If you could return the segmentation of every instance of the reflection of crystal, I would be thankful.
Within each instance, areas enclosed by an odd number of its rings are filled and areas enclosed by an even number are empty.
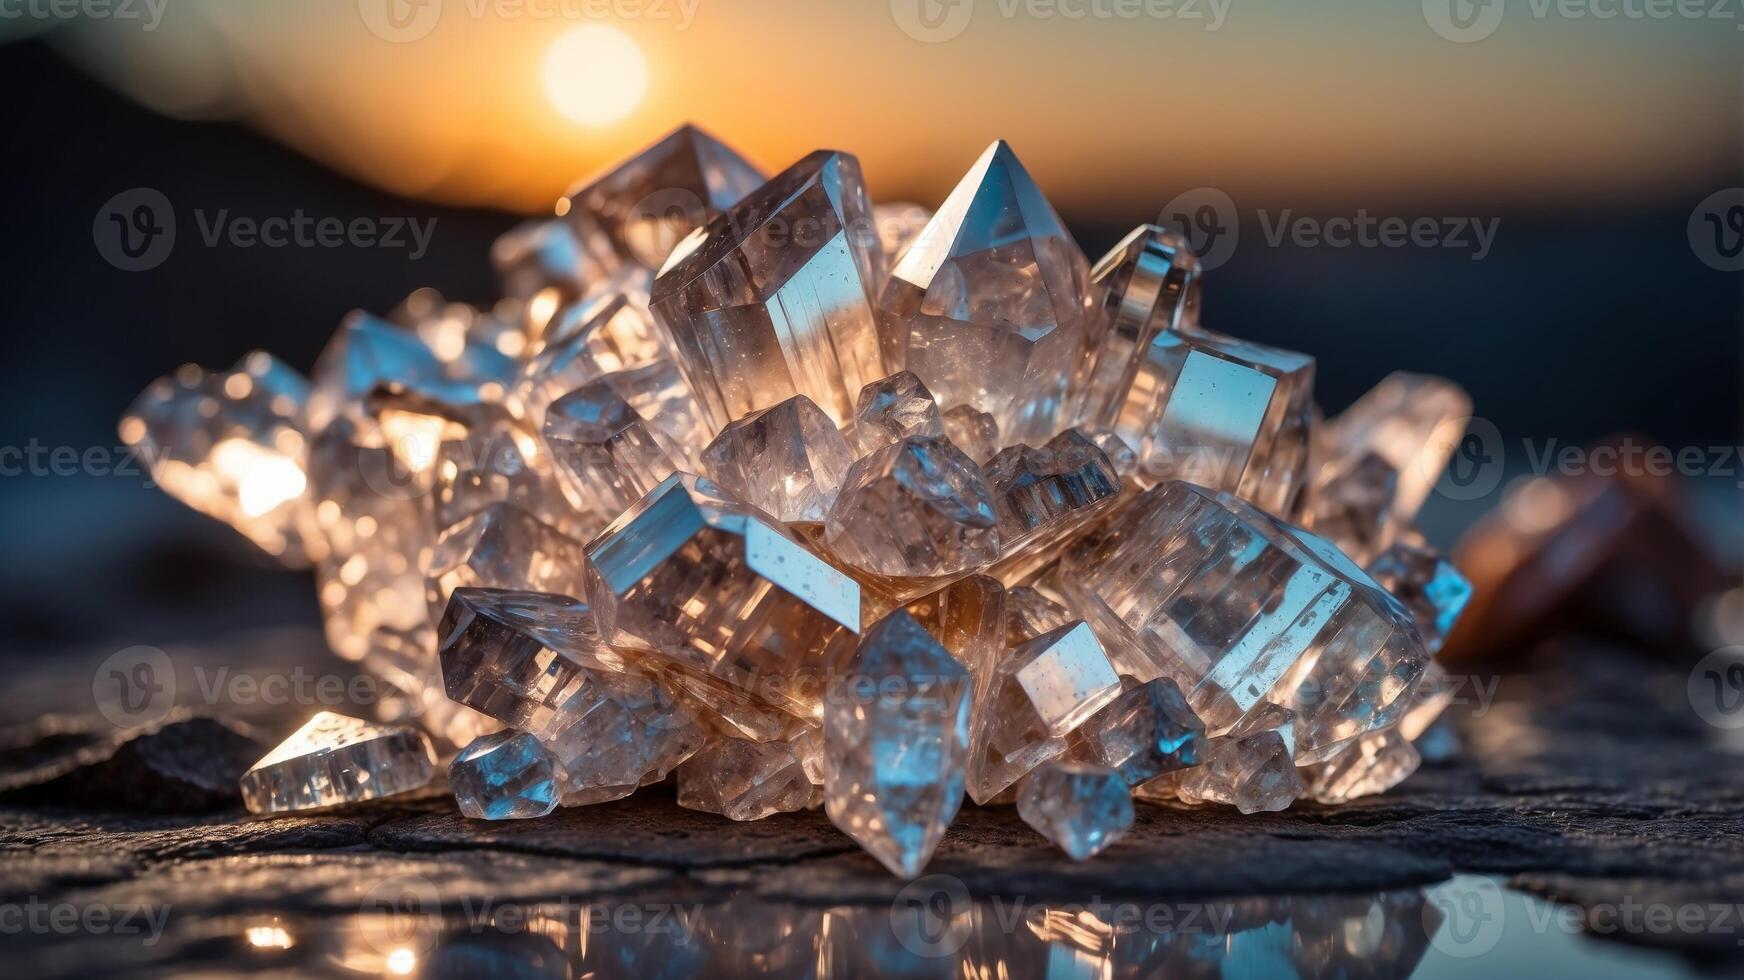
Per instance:
[[[1409,704],[1406,694],[1427,665],[1427,655],[1405,610],[1332,545],[1256,510],[1237,498],[1180,482],[1161,483],[1120,513],[1098,539],[1072,555],[1059,583],[1111,646],[1143,651],[1154,673],[1175,680],[1210,727],[1226,727],[1269,700],[1300,714],[1297,738],[1310,763],[1342,741],[1395,722]]]
[[[414,790],[427,784],[434,775],[436,759],[428,739],[415,729],[397,726],[379,726],[328,712],[321,712],[249,769],[241,779],[241,794],[250,813],[285,812],[374,799]]]
[[[854,464],[847,474],[826,525],[825,539],[833,555],[849,567],[889,578],[922,578],[961,574],[995,561],[1001,555],[993,499],[979,468],[946,440],[936,437],[912,437],[885,447]]]
[[[687,808],[720,814],[737,821],[759,820],[776,813],[803,809],[811,799],[813,789],[800,758],[791,745],[783,742],[760,743],[722,738],[688,760],[678,768],[678,803]]]
[[[307,381],[264,352],[253,352],[226,373],[209,373],[191,364],[153,383],[133,404],[119,426],[122,437],[158,485],[190,507],[224,521],[290,566],[300,566],[321,554],[324,542],[310,533],[304,457],[307,447],[301,419],[308,396]]]
[[[714,429],[800,393],[809,397],[839,425],[851,419],[855,394],[867,383],[885,375],[869,291],[880,281],[883,259],[871,237],[870,206],[855,157],[820,150],[804,158],[679,246],[655,282],[650,307],[673,344],[677,361]]]
[[[1154,225],[1140,225],[1098,261],[1090,273],[1101,306],[1095,321],[1101,334],[1093,340],[1094,367],[1085,389],[1079,416],[1087,423],[1105,425],[1115,422],[1127,391],[1131,388],[1141,359],[1159,332],[1196,321],[1202,280],[1198,261],[1183,235]]]
[[[1138,453],[1140,467],[1152,479],[1181,479],[1214,489],[1230,491],[1273,513],[1289,514],[1306,476],[1314,361],[1312,357],[1196,329],[1159,332],[1143,353],[1115,423],[1115,432]]]
[[[461,814],[472,819],[522,819],[544,816],[556,808],[559,799],[558,772],[555,762],[547,748],[531,735],[507,730],[479,737],[457,755],[450,767],[450,779]]]
[[[825,713],[825,809],[833,823],[897,875],[910,878],[919,873],[959,809],[963,793],[971,698],[967,671],[906,612],[897,611],[869,628],[842,684],[832,691]]]
[[[693,677],[751,694],[756,699],[809,719],[821,717],[824,678],[853,642],[861,623],[860,589],[852,580],[821,560],[780,527],[706,480],[681,474],[668,479],[611,523],[589,546],[589,597],[604,636],[614,645],[648,651],[655,659]]]
[[[970,404],[995,416],[1007,441],[1044,440],[1057,428],[1075,371],[1081,367],[1086,339],[1088,264],[1081,251],[1010,148],[1001,140],[987,148],[896,263],[879,298],[894,337],[906,350],[906,367],[920,377],[944,405]]]
[[[1452,564],[1442,557],[1417,533],[1408,531],[1369,564],[1368,570],[1376,582],[1400,600],[1413,615],[1426,650],[1432,655],[1437,652],[1458,621],[1472,595],[1472,585]]]
[[[911,372],[903,371],[869,384],[860,391],[855,410],[854,432],[861,454],[869,454],[884,446],[911,436],[941,436],[945,434],[938,406],[922,381]]]
[[[1116,772],[1103,766],[1054,761],[1043,765],[1025,779],[1017,801],[1018,812],[1026,823],[1053,842],[1075,860],[1086,860],[1116,841],[1130,828],[1134,813],[1127,782]]]
[[[1142,684],[1125,677],[1122,694],[1086,721],[1072,735],[1072,757],[1114,769],[1130,785],[1138,785],[1166,772],[1197,765],[1206,743],[1204,726],[1173,681],[1161,677]]]
[[[822,522],[855,458],[834,422],[802,394],[727,425],[702,453],[701,461],[706,474],[723,488],[783,522]]]
[[[573,228],[577,240],[590,259],[607,268],[630,263],[658,269],[680,238],[723,212],[764,182],[761,174],[733,150],[696,126],[684,125],[606,173],[567,193],[558,205],[558,214]]]

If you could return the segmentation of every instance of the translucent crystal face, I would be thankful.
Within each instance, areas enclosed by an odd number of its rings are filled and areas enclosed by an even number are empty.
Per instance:
[[[1406,705],[1402,696],[1422,673],[1428,657],[1405,610],[1332,545],[1271,518],[1232,496],[1172,481],[1148,491],[1133,509],[1123,510],[1104,537],[1071,556],[1061,584],[1110,643],[1132,643],[1150,655],[1155,675],[1175,679],[1210,726],[1227,725],[1265,702],[1276,702],[1300,714],[1298,740],[1309,757],[1346,739],[1395,721]]]
[[[855,409],[854,432],[862,454],[869,454],[884,446],[911,436],[942,436],[944,431],[939,409],[931,393],[915,374],[903,371],[867,385],[859,394]]]
[[[191,365],[153,383],[130,407],[120,426],[121,436],[158,485],[190,507],[227,522],[266,551],[295,567],[320,557],[326,546],[313,527],[307,499],[305,412],[309,386],[299,375],[266,353],[256,351],[244,357],[230,372],[213,373]]]
[[[622,292],[614,292],[590,301],[577,303],[559,313],[539,350],[522,365],[513,388],[513,402],[520,415],[536,426],[542,423],[549,404],[586,383],[615,372],[641,367],[662,359],[667,354],[648,314]]]
[[[1115,432],[1138,452],[1140,466],[1152,479],[1181,479],[1214,489],[1228,490],[1276,514],[1290,514],[1306,476],[1314,361],[1311,357],[1195,329],[1158,333],[1141,358],[1115,424]]]
[[[461,588],[455,591],[441,622],[439,656],[447,696],[517,729],[544,737],[555,736],[579,718],[594,672],[624,669],[622,658],[604,645],[587,604],[567,596],[508,590]]]
[[[678,242],[696,228],[702,226],[763,184],[763,175],[729,147],[702,130],[686,124],[612,170],[569,192],[558,205],[558,213],[570,224],[583,251],[605,268],[633,262],[653,270],[659,267]]]
[[[322,711],[248,770],[241,779],[243,801],[251,813],[267,813],[316,808],[383,797],[416,789],[428,783],[434,774],[436,759],[428,739],[416,729],[398,726],[381,726]]]
[[[736,739],[719,739],[678,768],[678,803],[683,807],[719,814],[735,821],[759,820],[777,813],[803,809],[811,802],[815,790],[793,745],[782,741],[760,743]]]
[[[1357,798],[1383,792],[1401,782],[1418,768],[1422,757],[1397,727],[1368,734],[1354,741],[1325,764],[1312,770],[1308,796],[1318,802],[1329,804],[1341,804]]]
[[[1072,758],[1108,767],[1119,774],[1127,786],[1136,786],[1166,772],[1197,765],[1206,746],[1205,727],[1172,680],[1159,677],[1143,684],[1123,677],[1123,694],[1100,710],[1073,733]]]
[[[582,570],[586,555],[582,544],[511,504],[492,504],[450,527],[437,539],[431,551],[426,594],[431,607],[430,622],[439,622],[452,593],[463,586],[580,595],[584,585]]]
[[[905,612],[898,611],[873,625],[867,632],[842,683],[832,689],[825,715],[825,808],[833,823],[896,874],[909,878],[919,873],[960,806],[964,788],[964,765],[969,735],[970,699],[968,673],[924,628]]]
[[[673,344],[676,360],[714,429],[800,393],[810,398],[839,425],[851,419],[855,394],[866,384],[885,375],[869,290],[881,278],[883,260],[873,239],[869,205],[856,159],[846,154],[820,150],[804,158],[679,246],[655,282],[650,308]]]
[[[1080,250],[1010,148],[1001,140],[988,148],[898,260],[879,297],[888,325],[905,350],[905,366],[920,377],[943,405],[969,404],[994,416],[1009,441],[1046,439],[1060,420],[1074,372],[1080,370],[1086,335],[1088,266]]]
[[[801,717],[816,720],[821,714],[823,689],[832,668],[854,643],[861,623],[860,587],[746,504],[733,499],[710,481],[678,474],[661,484],[617,519],[589,545],[589,600],[599,617],[602,634],[614,644],[647,651],[675,669],[715,681]]]
[[[645,418],[604,379],[588,383],[552,402],[544,418],[543,435],[566,495],[576,508],[604,515],[616,515],[674,472],[684,456],[665,433]]]
[[[1432,655],[1438,652],[1458,621],[1473,593],[1471,582],[1416,533],[1406,533],[1370,563],[1367,569],[1379,585],[1400,600],[1412,614],[1427,651]]]
[[[726,426],[704,451],[701,458],[704,470],[717,484],[782,522],[822,523],[855,457],[834,422],[806,397],[797,396]]]
[[[998,559],[1000,548],[993,498],[977,466],[943,438],[912,437],[886,447],[853,464],[825,524],[825,539],[833,555],[850,568],[889,578],[923,578],[962,574]]]
[[[1044,764],[1025,779],[1017,801],[1018,812],[1025,822],[1057,845],[1074,860],[1087,860],[1123,836],[1133,823],[1134,812],[1127,783],[1113,770],[1100,766],[1055,761]]]
[[[1180,233],[1153,225],[1140,225],[1102,257],[1091,270],[1092,292],[1099,306],[1090,321],[1092,332],[1089,343],[1094,360],[1078,404],[1079,420],[1088,425],[1112,425],[1118,417],[1126,393],[1131,387],[1142,357],[1158,333],[1195,321],[1201,281],[1198,260]]]
[[[534,736],[512,731],[504,731],[481,736],[461,751],[450,765],[450,779],[461,814],[472,819],[525,819],[543,816],[555,810],[560,798],[559,771],[549,751]]]
[[[468,330],[472,323],[463,317],[442,312],[412,325],[395,324],[359,312],[350,315],[323,351],[315,365],[308,405],[309,431],[322,432],[343,414],[359,426],[373,421],[368,398],[379,390],[389,390],[458,411],[499,401],[519,369],[515,361],[490,340]]]
[[[1353,461],[1369,454],[1384,462],[1394,473],[1396,483],[1374,526],[1375,552],[1386,547],[1410,525],[1461,440],[1472,411],[1472,401],[1462,389],[1447,380],[1425,375],[1397,372],[1387,377],[1326,426],[1317,442],[1328,469],[1353,469]]]

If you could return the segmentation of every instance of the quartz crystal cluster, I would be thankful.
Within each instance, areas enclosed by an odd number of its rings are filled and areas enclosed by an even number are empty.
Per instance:
[[[442,758],[461,813],[476,819],[531,818],[672,781],[678,805],[742,821],[816,807],[894,874],[919,874],[963,804],[1005,805],[1076,860],[1116,846],[1142,803],[1276,811],[1303,798],[1330,805],[1389,789],[1417,766],[1419,738],[1449,699],[1435,655],[1471,590],[1412,527],[1471,411],[1460,389],[1435,377],[1395,374],[1343,413],[1325,420],[1314,400],[1314,358],[1205,327],[1200,264],[1179,234],[1143,224],[1092,264],[1009,145],[989,146],[934,213],[913,204],[873,206],[854,156],[820,149],[770,178],[715,138],[688,126],[564,197],[554,218],[517,227],[492,249],[505,299],[483,310],[421,290],[385,318],[353,313],[307,379],[259,352],[225,373],[188,366],[148,387],[121,422],[121,433],[172,495],[232,526],[291,566],[312,566],[331,646],[393,689],[368,719],[319,714],[243,778],[248,807],[264,813],[370,799],[426,785]]]

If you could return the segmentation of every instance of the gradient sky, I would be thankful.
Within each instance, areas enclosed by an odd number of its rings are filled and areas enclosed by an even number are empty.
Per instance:
[[[923,44],[901,29],[917,0],[447,0],[427,37],[401,44],[371,33],[359,9],[377,0],[170,0],[158,29],[96,21],[62,32],[62,47],[84,67],[149,105],[178,116],[243,119],[332,167],[395,191],[435,201],[543,211],[565,186],[689,119],[710,129],[772,172],[821,144],[860,155],[877,199],[936,202],[992,138],[1006,137],[1060,208],[1092,219],[1146,217],[1176,193],[1201,185],[1304,210],[1478,199],[1491,208],[1670,197],[1735,181],[1744,155],[1744,1],[1733,19],[1698,21],[1538,17],[1534,0],[1508,0],[1496,32],[1478,43],[1451,43],[1432,30],[1423,8],[1443,0],[1219,0],[1225,20],[1211,31],[1212,0],[1178,0],[1174,17],[1036,17],[1036,10],[1109,8],[1116,0],[970,0],[968,24],[952,40]],[[620,26],[646,52],[652,80],[638,108],[620,122],[587,128],[560,117],[541,88],[541,61],[553,38],[581,22]]]

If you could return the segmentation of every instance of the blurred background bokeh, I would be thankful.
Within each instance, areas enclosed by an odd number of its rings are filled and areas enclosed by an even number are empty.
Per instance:
[[[1205,322],[1221,330],[1317,355],[1319,401],[1334,413],[1392,369],[1431,371],[1460,381],[1500,438],[1508,477],[1531,471],[1536,454],[1627,430],[1674,448],[1740,444],[1744,293],[1727,216],[1743,202],[1744,118],[1744,19],[1571,16],[1524,2],[988,0],[298,0],[135,0],[67,5],[21,0],[0,15],[5,211],[0,445],[118,454],[115,421],[146,383],[188,361],[220,367],[259,347],[306,371],[346,310],[386,311],[420,285],[481,305],[496,295],[486,254],[493,239],[528,214],[547,213],[564,187],[692,120],[773,173],[818,145],[859,154],[875,200],[935,205],[992,138],[1009,140],[1093,259],[1137,223],[1212,204]],[[244,628],[319,623],[307,576],[281,571],[222,526],[199,518],[134,474],[32,472],[0,476],[0,642],[13,657],[78,645],[182,641]],[[214,247],[203,239],[211,221],[296,216],[434,221],[427,247]],[[93,245],[93,219],[117,193],[154,188],[172,203],[179,227],[174,252],[148,272],[118,270]],[[1430,223],[1427,241],[1335,243],[1337,219]],[[1431,500],[1425,528],[1444,545],[1501,496]],[[1706,472],[1702,499],[1720,522],[1737,513],[1744,462],[1732,453],[1729,472]],[[33,714],[14,691],[6,715]],[[1305,217],[1321,239],[1289,230]]]

